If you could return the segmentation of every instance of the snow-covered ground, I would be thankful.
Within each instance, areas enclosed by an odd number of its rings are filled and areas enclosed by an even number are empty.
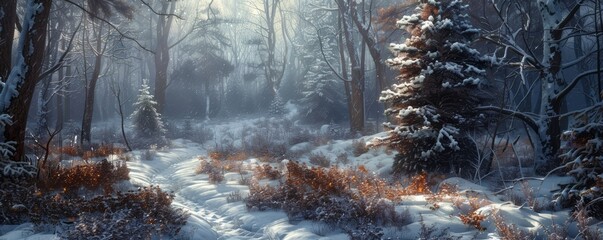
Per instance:
[[[181,139],[172,142],[171,148],[157,152],[153,160],[136,160],[129,163],[131,183],[142,186],[158,185],[163,189],[173,191],[176,196],[173,203],[174,207],[185,208],[191,215],[188,223],[182,230],[182,238],[193,239],[317,239],[322,238],[313,232],[313,227],[321,225],[316,223],[302,223],[294,225],[288,223],[287,216],[282,212],[278,211],[256,212],[248,212],[245,205],[242,201],[228,202],[227,198],[231,193],[239,191],[242,196],[248,195],[248,187],[238,183],[239,173],[226,173],[224,182],[217,184],[211,184],[206,174],[195,174],[195,170],[201,161],[197,158],[208,154],[202,145]],[[326,239],[345,238],[342,234],[329,234]],[[252,159],[245,162],[249,164],[254,164]]]
[[[279,210],[267,211],[249,211],[243,200],[231,197],[238,195],[245,197],[249,192],[248,186],[240,184],[241,174],[233,172],[226,172],[224,181],[217,184],[210,182],[207,174],[196,174],[195,170],[200,162],[199,157],[207,157],[209,151],[220,141],[230,137],[235,144],[240,144],[237,134],[243,129],[253,127],[258,121],[247,120],[232,122],[217,122],[207,127],[214,130],[214,140],[201,144],[182,139],[174,140],[169,148],[155,150],[151,160],[144,160],[145,151],[136,151],[132,153],[133,159],[127,163],[130,170],[130,183],[140,186],[159,185],[163,190],[171,191],[176,195],[172,206],[184,209],[191,214],[187,223],[182,229],[177,239],[349,239],[348,235],[336,227],[313,221],[302,221],[290,222],[285,213]],[[578,234],[579,230],[575,223],[570,222],[568,210],[551,212],[547,211],[535,212],[527,205],[518,206],[508,201],[510,195],[528,197],[542,203],[550,201],[550,190],[554,189],[557,183],[568,181],[568,178],[552,177],[543,180],[539,179],[531,180],[528,185],[522,186],[518,183],[506,194],[496,195],[490,183],[478,185],[459,178],[450,178],[440,182],[456,188],[454,192],[436,195],[432,194],[401,196],[400,203],[396,205],[396,211],[400,213],[406,212],[412,223],[401,227],[387,227],[383,229],[384,238],[399,239],[416,239],[429,230],[435,230],[429,237],[436,238],[439,232],[464,239],[500,239],[493,216],[500,216],[509,227],[512,223],[517,230],[532,231],[537,239],[545,239],[553,232],[563,230],[572,238]],[[301,143],[291,146],[291,150],[306,149],[307,152],[296,160],[309,163],[308,155],[322,153],[330,159],[335,159],[344,152],[350,160],[343,163],[337,163],[341,168],[363,166],[378,176],[387,176],[391,170],[392,153],[379,149],[374,149],[355,157],[353,151],[354,140],[336,140],[317,147],[308,143]],[[0,240],[25,239],[49,239],[58,238],[52,233],[35,233],[32,223],[18,226],[0,226]],[[485,216],[479,223],[480,230],[474,225],[462,223],[461,216],[471,214]],[[260,162],[256,159],[251,158],[241,162],[249,170]],[[593,229],[603,226],[601,223],[591,223]],[[367,141],[375,136],[369,136],[355,141]]]

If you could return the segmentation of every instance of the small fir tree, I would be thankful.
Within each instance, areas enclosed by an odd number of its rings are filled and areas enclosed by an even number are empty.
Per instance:
[[[145,81],[142,85],[139,94],[137,102],[134,104],[135,110],[131,116],[135,133],[138,138],[151,140],[155,141],[164,139],[165,129],[160,113],[158,113],[156,108],[157,102],[154,100],[153,95],[150,94],[149,87]],[[160,142],[155,142],[154,144],[162,143]]]
[[[485,99],[481,89],[485,68],[490,60],[468,45],[475,39],[479,31],[470,24],[468,17],[464,12],[468,6],[459,0],[421,0],[415,14],[405,16],[397,22],[398,27],[405,29],[410,35],[403,44],[390,44],[397,57],[386,62],[399,70],[398,83],[388,90],[383,91],[380,100],[390,106],[385,112],[393,121],[384,124],[389,131],[387,137],[377,139],[376,144],[386,145],[398,151],[394,161],[393,173],[417,173],[425,171],[447,173],[453,171],[460,174],[469,174],[466,160],[475,159],[475,147],[467,135],[467,131],[474,128],[482,123],[483,117],[476,111],[476,107]]]
[[[269,108],[269,112],[271,115],[278,116],[283,116],[285,113],[285,104],[280,96],[281,95],[277,93],[271,103]]]

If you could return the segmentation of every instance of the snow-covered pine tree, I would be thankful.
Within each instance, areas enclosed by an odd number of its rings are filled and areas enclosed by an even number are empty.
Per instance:
[[[135,109],[131,116],[135,134],[140,140],[145,142],[145,145],[156,144],[162,144],[165,142],[164,135],[166,131],[160,114],[158,113],[156,108],[157,102],[153,100],[153,95],[150,94],[149,87],[145,80],[141,87],[137,101],[134,105]]]
[[[398,27],[405,29],[410,35],[403,44],[390,44],[396,57],[386,61],[391,66],[399,69],[398,83],[388,90],[383,91],[380,100],[391,105],[384,113],[394,120],[384,124],[389,131],[388,136],[376,139],[376,145],[386,145],[398,151],[394,161],[393,169],[394,173],[440,172],[445,173],[453,172],[464,175],[471,173],[473,167],[467,162],[475,159],[475,146],[467,135],[467,131],[481,125],[483,118],[475,109],[485,98],[481,86],[485,84],[483,79],[489,59],[468,45],[475,39],[480,31],[471,25],[465,12],[467,5],[459,0],[421,0],[416,13],[405,16],[397,23]]]
[[[283,116],[285,113],[285,104],[280,96],[281,95],[277,92],[274,97],[269,107],[269,112],[271,115],[278,116]]]
[[[346,107],[343,82],[335,76],[326,61],[337,62],[333,53],[333,47],[331,42],[323,36],[319,40],[315,33],[308,42],[308,44],[305,48],[307,57],[311,59],[308,62],[309,68],[304,77],[305,81],[303,86],[302,97],[299,102],[302,107],[302,115],[308,122],[323,123],[336,122],[340,121],[342,117],[346,115]],[[324,41],[322,44],[324,50],[317,49],[320,40]]]
[[[343,91],[343,84],[332,73],[326,62],[320,59],[316,59],[314,64],[305,75],[304,89],[302,93],[303,97],[299,100],[302,107],[302,114],[307,121],[317,123],[339,122],[346,113],[344,100],[345,98]]]
[[[574,181],[564,186],[560,193],[556,194],[556,203],[562,207],[582,207],[587,210],[588,214],[599,218],[603,218],[603,201],[600,200],[603,196],[603,157],[603,121],[599,120],[600,121],[588,123],[565,132],[562,136],[567,143],[566,152],[560,156],[566,162],[564,166],[568,175],[573,177]]]
[[[303,57],[302,63],[306,71],[303,76],[302,95],[299,101],[301,108],[301,114],[304,120],[311,123],[327,123],[338,122],[347,116],[347,109],[344,84],[333,71],[329,66],[329,62],[334,69],[340,69],[338,57],[337,35],[338,31],[336,28],[338,19],[338,12],[328,11],[320,11],[317,6],[323,6],[325,1],[317,0],[311,0],[304,8],[303,13],[307,27],[303,28],[301,40],[298,44],[302,47],[298,50]],[[330,7],[332,3],[327,5]]]

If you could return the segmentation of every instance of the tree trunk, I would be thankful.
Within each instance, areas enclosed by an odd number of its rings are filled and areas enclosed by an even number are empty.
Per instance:
[[[542,0],[539,0],[540,10],[542,17],[545,31],[543,37],[543,61],[544,68],[541,74],[541,103],[540,114],[541,116],[539,134],[542,150],[538,159],[536,159],[536,171],[540,174],[545,174],[550,170],[560,165],[560,160],[557,156],[560,146],[561,129],[559,115],[563,100],[558,98],[557,95],[566,85],[565,81],[558,75],[561,68],[561,56],[560,41],[563,31],[557,28],[557,24],[561,21],[561,16],[562,12],[558,5],[558,1],[551,1],[546,3]]]
[[[15,92],[8,91],[3,89],[1,98],[6,100],[0,104],[0,110],[5,113],[11,116],[14,124],[5,128],[4,135],[5,141],[10,142],[14,142],[16,146],[12,159],[20,161],[25,159],[24,148],[25,133],[28,114],[36,84],[43,64],[45,50],[47,26],[47,22],[52,4],[52,0],[29,0],[27,3],[27,9],[22,31],[19,40],[18,54],[19,58],[12,69],[7,81],[7,86],[14,87]]]
[[[350,124],[350,131],[352,128],[352,120],[353,118],[351,109],[353,108],[352,100],[350,82],[348,81],[347,63],[345,55],[345,50],[343,36],[342,34],[338,34],[337,40],[338,42],[338,49],[340,60],[341,71],[341,75],[344,80],[344,87],[348,111],[347,111]],[[339,13],[338,28],[339,32],[341,32],[343,28],[342,26],[343,16]]]
[[[37,124],[37,130],[34,134],[38,137],[42,137],[45,131],[48,127],[48,121],[49,123],[48,114],[49,110],[48,105],[49,101],[50,81],[51,83],[52,74],[42,81],[39,90],[38,101]]]
[[[36,135],[41,138],[45,131],[49,126],[50,117],[48,113],[49,113],[49,109],[50,99],[52,96],[50,92],[53,73],[52,73],[41,80],[41,88],[39,89],[38,102],[37,130]],[[48,31],[48,39],[49,37],[48,45],[46,49],[46,63],[45,61],[46,68],[50,68],[57,63],[57,56],[59,53],[59,44],[61,33],[63,26],[63,21],[59,19],[55,25],[54,20],[50,20],[48,24],[50,28]]]
[[[155,72],[155,85],[154,96],[157,103],[157,111],[163,114],[166,101],[167,77],[167,71],[170,59],[168,41],[172,23],[173,21],[173,15],[175,11],[175,1],[170,2],[162,2],[162,12],[166,12],[169,8],[169,16],[162,15],[158,17],[156,29],[156,35],[157,39],[156,44],[156,49],[154,54]]]
[[[82,124],[81,136],[80,143],[85,146],[90,143],[91,139],[91,127],[94,110],[95,91],[98,79],[100,75],[101,70],[103,53],[102,46],[102,29],[103,23],[99,27],[96,37],[96,49],[94,67],[91,77],[86,87],[86,94]]]
[[[63,89],[64,85],[63,81],[66,79],[65,76],[65,69],[61,67],[58,71],[58,79],[56,87],[57,88],[59,92],[56,96],[56,114],[55,129],[61,129],[63,128],[64,120],[64,113],[65,115],[64,108],[64,93]]]
[[[68,121],[72,121],[71,108],[71,95],[67,93],[71,92],[70,91],[70,84],[68,84],[63,87],[65,95],[63,95],[64,101],[64,120]],[[66,79],[68,79],[72,77],[72,67],[68,64],[65,68],[65,75]]]
[[[5,82],[9,75],[12,66],[11,62],[12,58],[12,52],[14,33],[16,23],[17,19],[16,10],[16,0],[2,0],[0,3],[0,81]]]
[[[382,59],[380,50],[376,39],[370,36],[370,28],[365,28],[365,23],[360,22],[360,21],[356,7],[356,3],[353,1],[349,1],[352,5],[353,9],[351,9],[352,13],[352,19],[358,31],[363,39],[367,47],[372,59],[376,69],[376,76],[377,90],[380,91],[385,90],[388,85],[385,79],[386,66]],[[368,21],[372,21],[370,18]]]
[[[350,130],[353,134],[364,131],[364,94],[363,90],[364,81],[363,70],[360,64],[358,55],[352,38],[351,27],[348,23],[349,7],[351,7],[342,0],[338,0],[339,10],[342,17],[341,21],[343,30],[344,39],[351,66],[351,81],[350,85],[351,89],[351,109],[349,109],[351,117],[350,122]]]

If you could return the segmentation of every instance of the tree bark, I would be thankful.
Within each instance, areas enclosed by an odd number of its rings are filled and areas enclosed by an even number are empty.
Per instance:
[[[348,80],[347,62],[345,55],[345,46],[342,34],[336,34],[338,35],[337,39],[338,43],[338,49],[340,60],[341,71],[341,75],[344,80],[344,87],[348,111],[348,117],[350,120],[350,130],[352,125],[351,122],[353,117],[351,108],[353,108],[352,101],[350,82]],[[338,25],[338,29],[340,33],[344,27],[342,27],[343,15],[339,14]]]
[[[58,79],[56,87],[57,88],[59,92],[56,96],[56,114],[55,129],[61,129],[63,128],[65,111],[64,110],[64,101],[65,103],[63,88],[63,82],[66,78],[65,77],[65,70],[63,67],[58,70]]]
[[[382,59],[380,50],[376,39],[370,35],[370,28],[365,28],[364,24],[360,21],[355,4],[356,5],[355,1],[350,1],[351,4],[353,4],[351,11],[352,11],[352,19],[354,23],[365,43],[367,47],[372,59],[376,69],[376,80],[378,92],[379,91],[385,90],[388,85],[385,79],[385,74],[386,66]],[[372,21],[370,18],[368,21]]]
[[[349,109],[351,118],[350,121],[350,130],[353,134],[361,132],[364,130],[364,76],[362,67],[360,65],[360,61],[352,38],[351,27],[347,22],[350,9],[350,5],[346,4],[343,0],[338,0],[338,4],[341,17],[342,16],[341,20],[344,39],[351,66],[351,80],[350,84],[351,92],[351,109]]]
[[[12,52],[14,33],[16,23],[17,19],[16,10],[16,0],[2,0],[0,3],[0,77],[1,81],[5,82],[9,75],[12,66],[11,62],[12,58]]]
[[[97,83],[100,75],[102,63],[103,54],[104,50],[101,50],[103,41],[102,38],[102,28],[103,24],[100,24],[98,31],[96,35],[96,47],[94,67],[91,77],[86,87],[86,94],[83,117],[82,123],[81,138],[80,140],[82,145],[90,144],[91,139],[91,127],[94,109],[95,92]]]
[[[4,135],[5,141],[10,142],[14,142],[16,146],[12,159],[17,161],[21,161],[25,159],[24,148],[25,133],[28,114],[36,84],[43,65],[46,43],[47,22],[52,4],[52,0],[28,0],[26,14],[19,42],[19,48],[17,64],[13,67],[7,80],[7,84],[15,86],[15,89],[18,94],[12,93],[3,89],[2,94],[3,99],[8,99],[8,102],[3,102],[0,108],[3,112],[11,116],[14,124],[5,128]]]
[[[536,160],[536,171],[540,174],[546,174],[547,172],[560,165],[561,161],[558,155],[561,143],[561,122],[559,116],[563,102],[566,100],[558,94],[568,85],[560,75],[562,61],[562,54],[560,46],[561,40],[563,36],[562,15],[563,11],[559,7],[559,0],[549,1],[538,0],[542,17],[544,26],[543,43],[543,58],[542,62],[544,67],[540,77],[542,82],[541,89],[541,101],[540,114],[541,116],[539,134],[542,150],[540,156]],[[571,19],[571,14],[565,17]]]
[[[168,41],[173,19],[173,15],[175,11],[176,0],[171,2],[162,2],[162,12],[166,12],[169,8],[169,16],[162,15],[158,17],[156,29],[156,49],[154,54],[155,72],[155,85],[154,96],[157,103],[157,111],[162,114],[164,111],[166,100],[167,78],[167,71],[170,59]]]
[[[41,87],[39,88],[38,103],[37,129],[36,136],[41,137],[49,126],[50,119],[49,112],[49,105],[52,97],[51,90],[51,85],[53,73],[51,73],[41,79]],[[50,19],[48,23],[49,27],[48,32],[48,45],[46,49],[46,54],[45,69],[48,69],[57,63],[57,56],[59,53],[59,42],[61,38],[61,31],[63,30],[64,22],[60,19],[58,19],[56,24],[54,24],[54,20]]]

